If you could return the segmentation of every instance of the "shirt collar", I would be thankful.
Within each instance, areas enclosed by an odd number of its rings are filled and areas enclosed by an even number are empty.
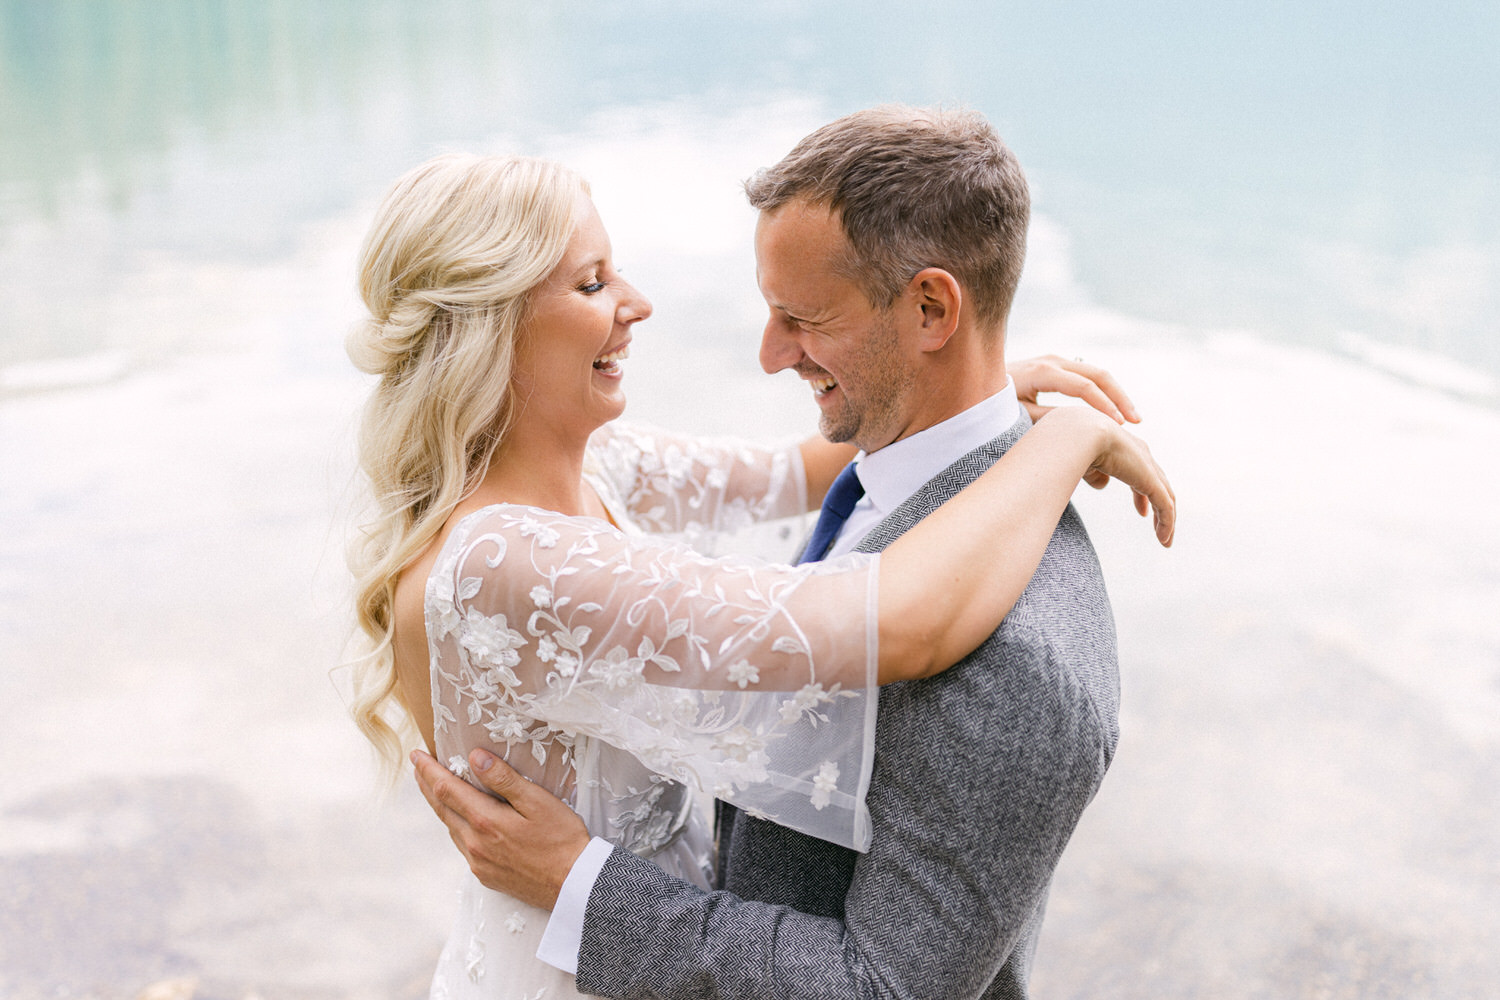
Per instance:
[[[1013,382],[1007,379],[1006,386],[1000,391],[952,417],[871,453],[861,453],[856,460],[856,470],[869,502],[881,513],[889,512],[913,495],[933,477],[966,454],[1008,430],[1019,417],[1020,407]]]

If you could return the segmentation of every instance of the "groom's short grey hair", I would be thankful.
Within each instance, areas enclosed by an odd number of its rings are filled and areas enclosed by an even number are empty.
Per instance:
[[[798,200],[825,207],[839,218],[851,252],[838,269],[858,285],[874,308],[888,308],[915,274],[926,267],[942,267],[959,279],[982,327],[993,327],[1007,317],[1022,270],[1030,205],[1027,184],[1019,163],[986,120],[978,113],[887,105],[852,113],[812,132],[778,163],[755,174],[744,186],[751,205],[766,213]]]

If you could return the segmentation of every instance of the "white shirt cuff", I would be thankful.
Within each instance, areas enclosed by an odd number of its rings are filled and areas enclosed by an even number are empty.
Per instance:
[[[538,959],[562,971],[576,975],[587,902],[600,872],[615,847],[609,842],[594,836],[573,865],[560,891],[536,953]]]

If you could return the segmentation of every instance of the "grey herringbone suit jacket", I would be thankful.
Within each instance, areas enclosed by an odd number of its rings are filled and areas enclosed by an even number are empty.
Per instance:
[[[1036,574],[1002,627],[966,660],[937,677],[883,688],[879,708],[876,762],[868,798],[874,825],[873,849],[863,855],[742,815],[735,815],[724,852],[723,891],[707,893],[618,848],[601,871],[586,911],[577,981],[581,990],[606,997],[717,998],[1024,998],[1048,888],[1056,864],[1080,814],[1101,782],[1117,741],[1118,676],[1113,622],[1097,560],[1076,512],[1067,508]],[[885,547],[995,462],[1031,423],[1024,415],[1017,426],[944,470],[871,532],[858,548],[874,552]]]

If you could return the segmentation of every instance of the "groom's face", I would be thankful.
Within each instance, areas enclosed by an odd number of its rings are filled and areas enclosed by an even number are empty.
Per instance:
[[[850,441],[866,451],[875,451],[903,435],[912,381],[894,311],[872,307],[861,289],[838,269],[839,262],[846,259],[847,242],[837,217],[822,207],[794,201],[760,216],[756,234],[756,256],[759,285],[770,311],[760,350],[761,365],[768,374],[790,368],[807,382],[820,409],[820,430],[829,441]]]

